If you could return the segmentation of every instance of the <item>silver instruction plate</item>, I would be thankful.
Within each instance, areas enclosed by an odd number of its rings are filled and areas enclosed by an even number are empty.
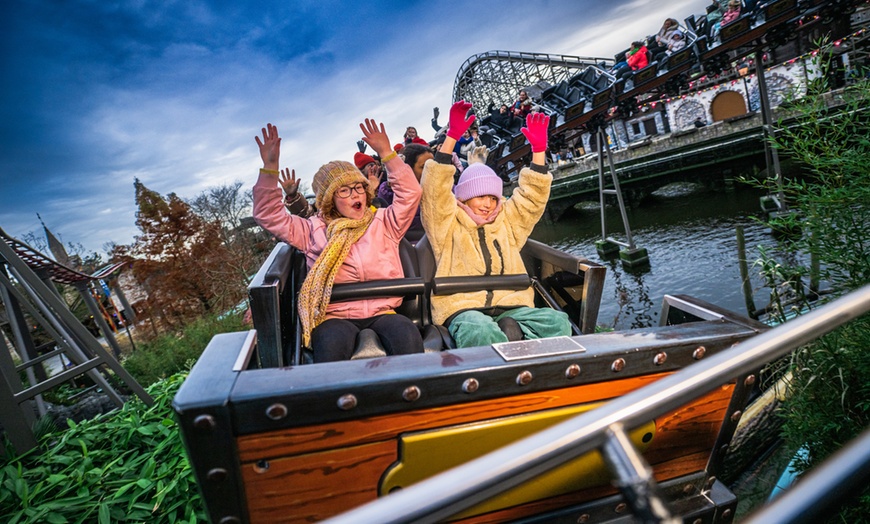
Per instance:
[[[554,338],[523,340],[511,342],[497,343],[491,346],[501,355],[504,360],[509,361],[580,352],[585,352],[586,348],[568,336],[563,336]]]

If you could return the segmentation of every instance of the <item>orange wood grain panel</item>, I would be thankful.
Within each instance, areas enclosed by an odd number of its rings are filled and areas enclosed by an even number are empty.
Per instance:
[[[644,454],[648,462],[653,465],[671,460],[680,459],[686,455],[697,453],[709,454],[721,427],[734,388],[734,384],[727,384],[656,420],[656,436]]]
[[[323,519],[375,499],[381,475],[398,457],[398,444],[395,437],[401,430],[394,429],[384,441],[324,451],[297,454],[271,460],[269,470],[258,474],[252,461],[241,464],[252,522],[309,522]],[[704,469],[730,399],[733,385],[728,384],[656,420],[657,433],[645,456],[654,469],[656,479],[663,481]],[[585,394],[568,395],[561,389],[559,395],[532,394],[517,398],[477,403],[480,409],[472,413],[464,411],[458,417],[442,418],[442,409],[420,410],[418,423],[407,429],[423,429],[427,426],[422,413],[436,411],[438,425],[459,424],[474,420],[493,418],[529,411],[528,405],[538,409],[552,408],[571,403],[592,401]],[[471,518],[462,522],[502,522],[595,499],[616,492],[609,486],[601,486]],[[344,425],[343,432],[367,427],[355,421]],[[417,417],[387,417],[402,420],[402,425],[418,421]]]
[[[316,425],[242,436],[237,439],[241,462],[255,461],[261,459],[355,445],[392,438],[403,432],[435,428],[507,416],[583,403],[607,400],[627,393],[670,374],[658,374],[550,390],[528,394],[502,397],[496,399],[424,409],[343,422]]]
[[[253,464],[242,465],[242,477],[244,482],[251,523],[315,522],[341,513],[377,498],[377,488],[380,477],[386,468],[397,459],[397,445],[393,440],[380,443],[364,445],[270,461],[268,470],[258,473]]]

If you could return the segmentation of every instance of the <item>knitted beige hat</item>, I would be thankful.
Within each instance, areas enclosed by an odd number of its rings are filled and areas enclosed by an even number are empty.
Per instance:
[[[334,207],[334,192],[342,186],[361,183],[367,188],[367,205],[371,205],[371,193],[368,181],[359,170],[351,163],[345,161],[336,160],[327,163],[320,167],[313,177],[312,186],[316,196],[316,207],[327,221],[341,217]]]

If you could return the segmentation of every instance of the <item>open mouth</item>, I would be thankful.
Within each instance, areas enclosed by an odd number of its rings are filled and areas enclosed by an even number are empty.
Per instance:
[[[352,208],[355,210],[361,210],[363,205],[362,202],[357,201],[352,204]]]

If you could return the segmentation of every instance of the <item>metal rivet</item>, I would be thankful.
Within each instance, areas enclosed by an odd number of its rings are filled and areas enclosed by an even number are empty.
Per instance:
[[[413,402],[419,399],[421,395],[420,389],[416,386],[409,386],[403,391],[402,396],[404,400],[409,402]]]
[[[356,397],[352,394],[345,394],[338,399],[337,404],[338,408],[345,411],[353,409],[357,406],[357,401]]]
[[[578,517],[577,522],[578,524],[582,524],[587,522],[590,520],[591,516],[588,514],[583,514]]]
[[[683,487],[682,492],[685,496],[688,496],[694,493],[695,489],[694,485],[690,483],[688,484],[687,484]]]
[[[713,486],[716,481],[717,480],[715,476],[710,476],[707,480],[705,484],[705,490],[711,490]]]
[[[270,419],[275,420],[279,420],[287,416],[288,411],[286,406],[280,403],[276,403],[269,406],[266,410],[266,414]]]
[[[730,418],[732,422],[736,422],[740,419],[742,415],[742,411],[737,410],[731,414]]]
[[[611,366],[611,370],[614,372],[619,372],[623,370],[626,364],[624,359],[623,358],[619,358],[615,360],[614,360]]]
[[[615,508],[615,512],[618,513],[623,513],[627,508],[627,504],[625,503],[619,503]]]
[[[225,480],[227,476],[227,470],[220,468],[212,468],[207,473],[207,479],[214,482],[219,482]]]
[[[201,430],[214,430],[216,426],[216,422],[213,416],[209,415],[198,415],[194,420],[193,424],[196,429]]]
[[[565,375],[567,379],[572,379],[576,377],[580,374],[580,366],[577,364],[570,364],[566,370]]]
[[[477,391],[479,387],[479,382],[474,378],[469,378],[464,381],[462,385],[462,391],[466,393],[473,393]]]
[[[256,473],[265,473],[270,468],[270,464],[268,460],[258,460],[253,467],[253,468]]]
[[[703,358],[704,357],[706,352],[706,348],[703,346],[699,346],[699,347],[695,349],[693,353],[693,357],[695,360],[699,360]]]
[[[241,524],[241,520],[237,517],[233,516],[227,516],[220,519],[219,524]]]
[[[730,520],[732,516],[732,512],[731,509],[725,509],[722,514],[722,520],[725,521]]]
[[[745,378],[744,383],[744,385],[748,387],[754,385],[756,379],[755,375],[749,375]]]
[[[653,360],[653,363],[658,366],[659,366],[665,363],[667,359],[667,353],[663,352],[659,352],[661,353],[656,354]]]
[[[518,385],[523,386],[528,385],[532,381],[533,377],[532,372],[525,370],[527,371],[523,371],[517,376],[516,381]]]

